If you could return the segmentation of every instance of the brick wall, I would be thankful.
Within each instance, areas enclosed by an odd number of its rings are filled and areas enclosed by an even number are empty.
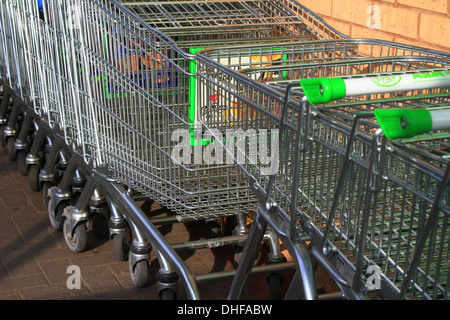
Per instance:
[[[326,22],[339,31],[353,38],[374,38],[416,45],[423,47],[450,52],[450,0],[333,0],[296,0],[323,18]]]

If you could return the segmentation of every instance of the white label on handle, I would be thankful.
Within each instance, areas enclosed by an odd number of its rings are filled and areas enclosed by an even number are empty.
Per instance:
[[[385,93],[404,91],[450,87],[450,71],[434,71],[436,72],[417,73],[413,74],[395,75],[373,77],[357,78],[343,79],[346,86],[346,96],[350,96],[366,94]]]

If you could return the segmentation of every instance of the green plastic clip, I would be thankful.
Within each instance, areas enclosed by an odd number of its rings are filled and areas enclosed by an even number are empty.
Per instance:
[[[376,109],[374,112],[377,119],[383,132],[387,138],[392,140],[412,137],[416,135],[430,132],[432,127],[432,119],[429,111],[423,108],[413,109],[389,108],[391,109]]]
[[[342,99],[346,93],[346,89],[344,81],[342,78],[329,78],[324,77],[320,78],[301,79],[300,83],[307,98],[309,103],[314,105],[318,104],[327,103],[332,100]]]

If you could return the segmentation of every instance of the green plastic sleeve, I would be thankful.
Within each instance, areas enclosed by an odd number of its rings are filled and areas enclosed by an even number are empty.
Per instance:
[[[374,112],[377,119],[383,132],[387,138],[392,140],[411,137],[416,135],[430,132],[432,127],[432,120],[429,110],[421,108],[417,109],[409,109],[391,108],[389,109],[376,109]]]
[[[344,81],[342,78],[327,78],[324,77],[320,78],[315,78],[301,79],[300,83],[307,98],[309,103],[314,105],[328,102],[332,100],[340,99],[344,97],[346,93],[346,89]]]

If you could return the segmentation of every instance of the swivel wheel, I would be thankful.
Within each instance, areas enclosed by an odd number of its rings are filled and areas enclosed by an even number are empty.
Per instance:
[[[40,167],[36,164],[31,164],[28,169],[28,173],[30,188],[33,191],[40,191],[40,187],[39,178]]]
[[[15,138],[13,137],[8,137],[6,141],[6,146],[9,160],[11,161],[15,161],[16,160],[15,145]]]
[[[130,243],[131,243],[130,239],[126,239],[125,235],[118,233],[120,234],[114,234],[112,238],[112,246],[113,254],[116,260],[121,261],[127,261],[130,248]]]
[[[160,300],[176,300],[177,298],[177,293],[173,290],[169,289],[165,289],[160,292],[159,291],[159,296]]]
[[[87,235],[87,231],[86,227],[84,223],[78,223],[72,231],[70,227],[70,219],[64,219],[63,226],[63,233],[66,244],[71,252],[78,253],[83,251],[86,249],[88,236]]]
[[[130,272],[131,280],[133,284],[136,288],[142,288],[146,287],[149,283],[150,278],[149,275],[149,267],[150,267],[148,259],[143,259],[138,261],[133,265],[132,263],[133,259],[129,256],[129,268]],[[129,255],[133,253],[130,250]]]
[[[283,276],[279,273],[272,273],[274,274],[269,274],[266,279],[267,283],[268,283],[269,289],[270,300],[280,300],[281,298],[281,291],[283,283]]]
[[[4,130],[6,126],[5,124],[1,125],[0,126],[0,144],[4,149],[6,146],[4,139]]]
[[[55,208],[54,205],[54,197],[49,197],[48,202],[47,210],[48,212],[48,216],[51,226],[56,230],[61,231],[63,228],[64,218],[63,213],[64,209],[67,205],[67,202],[65,201],[60,202]]]
[[[49,189],[53,187],[53,185],[51,182],[47,181],[43,183],[42,188],[43,203],[46,208],[48,208],[49,202],[51,197],[49,195]]]
[[[219,222],[215,220],[211,220],[206,222],[206,226],[208,237],[209,238],[217,238],[221,235],[222,231],[222,230],[221,226]]]
[[[16,156],[18,165],[18,169],[21,175],[27,175],[28,171],[27,173],[26,159],[27,153],[25,150],[18,150]]]
[[[108,220],[103,214],[99,213],[94,213],[92,217],[92,228],[93,232],[98,238],[102,238],[108,235],[109,231]]]

